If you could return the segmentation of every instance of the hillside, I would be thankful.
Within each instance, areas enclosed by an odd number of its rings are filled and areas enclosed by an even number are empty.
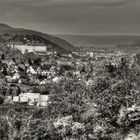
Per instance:
[[[71,44],[63,39],[61,39],[61,38],[50,35],[43,33],[37,31],[31,30],[20,28],[14,28],[8,25],[1,23],[0,26],[0,35],[6,34],[15,35],[22,35],[26,34],[31,35],[41,36],[43,38],[47,41],[53,44],[55,44],[55,46],[56,46],[60,49],[68,51],[72,51],[75,50],[75,47]]]
[[[12,30],[14,29],[10,26],[3,23],[0,23],[0,30]]]

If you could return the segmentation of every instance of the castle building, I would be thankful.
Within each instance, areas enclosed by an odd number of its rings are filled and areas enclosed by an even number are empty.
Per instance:
[[[23,54],[28,53],[26,52],[31,53],[29,52],[38,53],[46,53],[47,51],[47,46],[45,45],[40,44],[34,45],[23,44],[22,42],[17,42],[15,43],[9,45],[9,46],[15,49],[17,49]]]

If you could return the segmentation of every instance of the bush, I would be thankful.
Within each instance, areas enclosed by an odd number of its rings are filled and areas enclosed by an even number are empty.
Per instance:
[[[1,94],[0,96],[0,104],[3,104],[5,99],[4,98]]]

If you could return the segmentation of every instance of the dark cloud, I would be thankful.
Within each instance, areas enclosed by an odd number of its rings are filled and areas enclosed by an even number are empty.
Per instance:
[[[28,3],[29,3],[33,2],[31,3],[35,6],[45,6],[43,5],[48,6],[65,6],[70,5],[68,6],[77,5],[85,5],[100,6],[118,6],[130,4],[135,2],[139,0],[43,0],[37,1],[29,0]],[[23,0],[24,3],[27,0]],[[15,0],[18,1],[20,0]]]
[[[140,4],[140,0],[0,0],[0,21],[16,26],[20,27],[29,28],[45,32],[52,33],[63,33],[70,34],[68,33],[81,34],[120,34],[139,34],[139,27],[140,21],[139,16],[140,10],[139,8]]]

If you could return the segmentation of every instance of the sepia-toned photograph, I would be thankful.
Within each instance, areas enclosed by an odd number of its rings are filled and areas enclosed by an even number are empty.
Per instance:
[[[140,0],[0,0],[0,140],[140,140]]]

